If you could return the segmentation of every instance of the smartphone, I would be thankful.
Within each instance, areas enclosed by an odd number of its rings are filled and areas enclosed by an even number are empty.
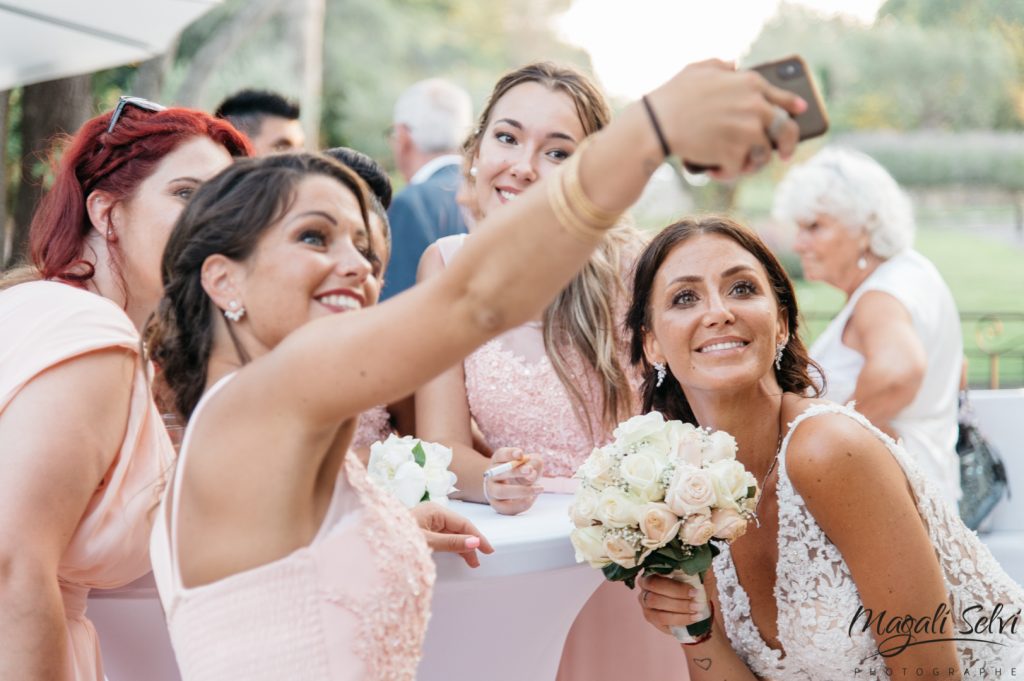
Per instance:
[[[807,102],[808,108],[794,118],[799,128],[799,141],[823,135],[828,130],[829,124],[826,110],[810,71],[802,58],[797,54],[783,59],[754,66],[750,70],[760,73],[770,84],[797,94]],[[715,168],[684,162],[685,169],[691,173],[701,173]]]
[[[780,60],[754,66],[751,70],[759,72],[770,84],[797,94],[807,102],[808,108],[802,113],[794,117],[799,129],[799,141],[823,135],[828,130],[829,124],[825,108],[807,65],[800,56],[794,55]]]

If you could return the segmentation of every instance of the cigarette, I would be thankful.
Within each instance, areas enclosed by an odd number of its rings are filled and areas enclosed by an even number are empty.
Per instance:
[[[529,455],[524,455],[518,459],[504,463],[486,470],[483,474],[484,479],[488,479],[495,476],[500,475],[515,469],[531,460]]]

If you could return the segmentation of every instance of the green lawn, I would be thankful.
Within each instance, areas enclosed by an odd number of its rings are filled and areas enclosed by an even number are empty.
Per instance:
[[[1024,289],[1024,248],[986,237],[952,229],[919,228],[916,247],[936,265],[952,291],[961,314],[966,317],[963,322],[964,346],[969,358],[970,381],[973,386],[987,386],[989,378],[989,358],[979,349],[976,337],[979,332],[978,322],[971,316],[986,313],[1003,313],[1003,339],[995,347],[1012,347],[1014,351],[999,360],[1000,387],[1024,387]],[[810,317],[807,321],[806,337],[812,339],[824,328],[828,316],[835,314],[843,305],[843,295],[823,283],[797,281],[798,299],[804,314]]]

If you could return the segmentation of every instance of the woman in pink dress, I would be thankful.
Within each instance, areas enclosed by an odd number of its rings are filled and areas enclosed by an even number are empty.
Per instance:
[[[625,222],[616,227],[591,256],[586,266],[545,310],[530,321],[483,345],[464,360],[417,392],[418,435],[452,447],[462,498],[489,503],[500,513],[521,513],[530,507],[540,491],[571,492],[573,474],[595,446],[606,444],[616,424],[637,412],[638,378],[629,370],[628,349],[620,331],[626,306],[624,285],[633,261],[644,245],[641,235]],[[574,69],[547,63],[532,63],[506,74],[494,87],[476,129],[465,145],[470,200],[475,214],[483,218],[517,200],[520,193],[558,168],[588,136],[607,126],[611,116],[606,100],[589,78]],[[627,587],[610,583],[600,586],[577,619],[566,642],[559,678],[587,680],[634,678],[666,678],[679,669],[676,647],[646,626]],[[427,279],[443,271],[472,236],[444,237],[427,250],[421,262],[420,276]],[[534,458],[515,472],[483,481],[483,472],[494,464],[525,454]],[[471,430],[474,421],[495,457],[474,447]],[[623,655],[623,636],[634,654]]]
[[[31,227],[31,266],[9,273],[0,289],[0,549],[0,678],[98,681],[104,678],[96,632],[84,613],[89,589],[120,587],[149,572],[148,539],[154,510],[175,454],[151,394],[152,369],[140,356],[139,330],[160,298],[159,259],[171,227],[197,185],[230,164],[232,156],[247,154],[248,142],[229,125],[200,112],[163,108],[141,100],[124,100],[117,109],[87,121],[65,148],[56,171],[53,186],[38,208]]]
[[[373,271],[363,188],[348,170],[313,155],[284,155],[237,163],[201,188],[182,216],[164,252],[165,294],[150,344],[175,394],[180,413],[191,416],[176,472],[159,510],[152,543],[154,569],[184,679],[413,679],[427,618],[433,570],[423,539],[405,510],[367,485],[363,467],[347,454],[358,413],[408,393],[491,338],[532,318],[565,285],[640,192],[667,149],[676,149],[696,162],[721,166],[726,173],[740,173],[753,146],[769,147],[761,124],[770,121],[773,101],[799,111],[798,99],[717,63],[692,66],[650,96],[649,107],[662,115],[660,127],[640,105],[631,107],[547,186],[492,216],[456,262],[441,275],[383,304],[362,309],[380,290]],[[792,149],[797,134],[793,125],[782,149]]]

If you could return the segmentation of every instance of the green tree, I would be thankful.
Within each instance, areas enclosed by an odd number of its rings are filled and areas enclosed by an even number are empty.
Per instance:
[[[799,51],[811,65],[826,101],[834,131],[870,128],[912,129],[929,128],[960,130],[1012,127],[1018,122],[1013,115],[1017,71],[1012,51],[1002,39],[993,40],[992,28],[972,26],[922,26],[886,18],[869,27],[836,18],[824,19],[807,9],[784,4],[775,18],[766,25],[744,62],[750,64],[773,59]]]

